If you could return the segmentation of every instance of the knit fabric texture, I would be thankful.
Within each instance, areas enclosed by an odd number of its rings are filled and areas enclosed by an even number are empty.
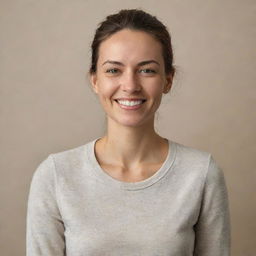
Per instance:
[[[61,152],[53,153],[40,163],[33,175],[28,200],[27,213],[26,256],[151,256],[230,256],[230,248],[231,242],[228,194],[223,171],[218,165],[210,153],[183,145],[168,139],[169,147],[168,155],[161,167],[153,175],[146,179],[138,182],[123,182],[112,177],[101,168],[95,156],[95,143],[98,138],[81,146]]]

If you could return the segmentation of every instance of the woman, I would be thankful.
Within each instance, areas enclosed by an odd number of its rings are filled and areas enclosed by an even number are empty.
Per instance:
[[[101,256],[105,255],[186,256],[225,256],[230,254],[230,226],[227,190],[223,173],[209,153],[185,146],[158,135],[154,128],[154,116],[161,102],[162,96],[170,91],[175,70],[173,66],[173,55],[170,37],[166,27],[156,18],[141,10],[122,10],[118,13],[107,17],[98,27],[92,45],[92,61],[90,71],[91,85],[107,115],[107,131],[105,135],[76,148],[52,154],[39,165],[33,177],[29,196],[27,222],[27,256],[42,255],[53,256],[66,255],[75,256],[86,255]]]

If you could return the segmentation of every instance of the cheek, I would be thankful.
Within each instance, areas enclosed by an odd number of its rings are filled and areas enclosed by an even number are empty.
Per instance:
[[[108,79],[102,79],[100,80],[99,81],[98,85],[99,91],[99,95],[100,93],[101,98],[111,98],[112,95],[116,92],[117,88],[117,87],[116,83],[114,83]]]
[[[163,81],[160,79],[155,80],[157,81],[152,81],[152,83],[147,84],[147,92],[150,96],[157,97],[161,97],[163,90]]]

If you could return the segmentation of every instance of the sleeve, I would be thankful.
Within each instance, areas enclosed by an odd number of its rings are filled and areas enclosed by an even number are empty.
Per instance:
[[[198,220],[194,227],[195,233],[195,243],[194,256],[230,256],[231,236],[230,217],[228,197],[228,193],[223,172],[212,157],[210,154],[210,158],[207,175],[205,181],[200,211],[199,215]]]
[[[27,211],[27,219],[26,242],[26,256],[61,256],[65,255],[64,227],[58,206],[56,196],[56,175],[54,161],[52,155],[49,155],[38,167],[35,172],[32,179],[28,198]]]

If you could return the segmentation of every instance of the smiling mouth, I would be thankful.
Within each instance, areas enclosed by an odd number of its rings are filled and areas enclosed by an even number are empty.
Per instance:
[[[116,102],[121,105],[130,107],[135,106],[137,106],[142,104],[147,100],[142,99],[134,100],[121,100],[115,99]]]

